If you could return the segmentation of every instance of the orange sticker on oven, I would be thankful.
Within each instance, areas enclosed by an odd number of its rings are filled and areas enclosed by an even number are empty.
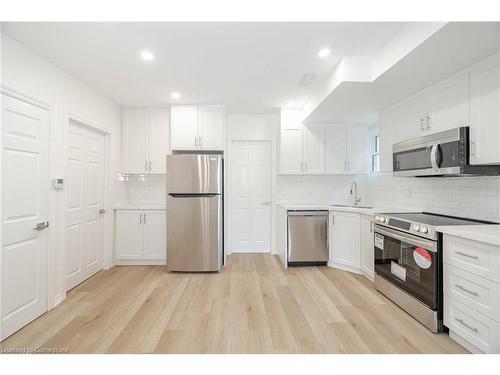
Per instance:
[[[431,267],[432,263],[432,257],[429,252],[425,249],[421,247],[416,247],[413,253],[413,255],[414,259],[418,266],[424,269],[427,269]]]

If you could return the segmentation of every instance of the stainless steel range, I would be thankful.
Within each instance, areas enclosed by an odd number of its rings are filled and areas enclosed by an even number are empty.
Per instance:
[[[436,231],[436,226],[461,225],[478,225],[486,222],[444,216],[425,212],[423,213],[393,213],[377,214],[374,219],[374,233],[375,288],[385,295],[432,331],[437,332],[444,331],[443,320],[442,261],[442,234]]]

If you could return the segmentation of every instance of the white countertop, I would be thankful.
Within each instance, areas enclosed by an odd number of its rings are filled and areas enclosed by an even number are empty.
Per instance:
[[[137,205],[124,203],[122,204],[117,204],[114,206],[114,210],[166,210],[166,209],[165,205]]]
[[[380,206],[371,208],[362,207],[342,206],[337,206],[333,204],[296,204],[282,203],[278,205],[287,210],[323,210],[334,211],[351,212],[355,212],[370,215],[377,213],[392,212],[417,212],[413,209],[410,209],[391,207]]]
[[[500,225],[461,225],[459,226],[437,226],[436,230],[442,233],[462,238],[486,243],[497,246],[500,246]]]

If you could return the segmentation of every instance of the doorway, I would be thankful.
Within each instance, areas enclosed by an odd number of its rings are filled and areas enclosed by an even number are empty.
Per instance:
[[[230,209],[231,220],[230,225],[231,238],[230,240],[231,252],[241,252],[254,253],[271,252],[271,183],[272,179],[271,170],[271,141],[246,141],[234,140],[232,144],[230,179],[231,194]]]
[[[103,248],[105,173],[105,153],[106,148],[105,135],[75,120],[70,118],[68,132],[67,176],[66,205],[66,290],[69,290],[101,270],[103,266]]]

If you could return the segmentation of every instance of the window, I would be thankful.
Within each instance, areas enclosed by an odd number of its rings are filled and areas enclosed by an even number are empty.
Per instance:
[[[380,171],[380,138],[378,134],[373,134],[371,137],[371,169],[370,167],[371,172],[376,172]]]

